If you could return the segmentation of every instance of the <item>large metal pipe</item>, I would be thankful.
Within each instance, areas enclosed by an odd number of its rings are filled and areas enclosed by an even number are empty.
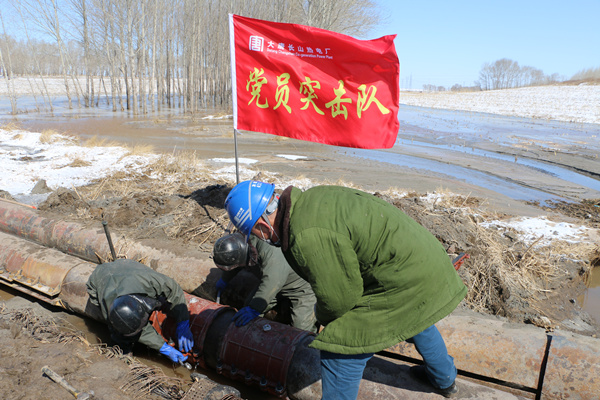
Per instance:
[[[83,259],[95,263],[99,263],[112,258],[109,244],[105,234],[103,225],[99,222],[97,228],[88,228],[81,224],[64,221],[44,216],[37,210],[0,199],[0,232],[11,234]],[[220,269],[214,267],[208,253],[198,251],[194,256],[176,254],[166,249],[160,249],[145,245],[121,235],[116,235],[113,229],[113,243],[119,257],[137,260],[142,260],[157,271],[175,279],[186,292],[205,297],[212,292],[214,285],[221,275]]]
[[[309,347],[314,334],[258,317],[244,327],[235,327],[231,321],[235,310],[228,306],[217,304],[186,293],[186,298],[190,312],[191,329],[195,339],[195,352],[190,356],[203,367],[215,370],[227,377],[258,387],[271,394],[296,400],[316,400],[321,398],[319,352]],[[95,267],[94,264],[10,235],[0,233],[0,282],[57,306],[102,321],[99,310],[88,301],[86,282]],[[408,378],[407,366],[381,357],[375,357],[367,364],[358,399],[430,399],[432,395],[426,391],[415,389],[415,382]],[[175,322],[162,313],[156,311],[151,318],[155,327],[167,340],[174,336]],[[508,393],[471,384],[471,393],[476,393],[479,399],[513,399],[518,398]]]
[[[457,367],[465,372],[515,384],[533,390],[541,390],[541,377],[544,370],[552,376],[577,375],[575,388],[578,393],[600,392],[600,381],[594,377],[600,376],[600,340],[590,338],[590,343],[585,342],[585,356],[591,367],[580,371],[577,363],[560,362],[546,362],[566,359],[564,355],[554,359],[552,351],[547,358],[549,338],[544,331],[535,327],[509,323],[490,317],[466,315],[457,312],[437,324],[444,337],[450,353],[454,356]],[[88,240],[101,246],[105,253],[109,251],[107,241],[100,228],[96,231],[39,216],[37,211],[0,201],[0,230],[58,248],[67,253],[90,257],[93,246],[78,242]],[[177,257],[178,263],[170,263],[174,258],[169,253],[164,261],[159,250],[129,242],[130,249],[145,249],[156,255],[151,263],[152,267],[176,280],[187,292],[194,292],[186,281],[196,278],[196,282],[215,281],[207,276],[221,273],[207,258]],[[54,303],[66,302],[73,311],[89,314],[82,296],[86,296],[84,284],[93,267],[69,269],[59,290],[61,296]],[[19,281],[24,288],[28,287],[24,282],[34,285],[44,285],[49,288],[44,292],[52,298],[58,293],[45,276],[52,268],[45,266],[38,274]],[[420,359],[412,346],[402,343],[386,350],[390,353]],[[573,339],[581,336],[575,335],[560,347],[577,351],[578,342]],[[11,249],[5,249],[6,260],[19,259]],[[187,263],[186,274],[181,274],[177,267]],[[206,274],[199,278],[190,276],[190,263],[195,274]],[[560,383],[554,384],[546,378],[544,385],[559,387]],[[15,280],[19,276],[14,269],[10,279]],[[33,293],[40,292],[34,288]]]
[[[319,376],[313,372],[318,370],[318,352],[307,347],[312,333],[260,318],[239,329],[231,321],[235,311],[232,307],[216,303],[185,293],[190,315],[190,328],[195,339],[195,352],[189,356],[204,368],[209,368],[233,379],[238,379],[281,397],[287,394],[293,399],[315,399],[320,397]],[[97,265],[5,233],[0,233],[0,282],[45,302],[104,322],[99,309],[90,303],[85,284]],[[168,340],[175,336],[175,322],[160,311],[155,311],[151,318],[154,328]],[[293,387],[304,395],[289,391],[289,387]],[[307,369],[313,374],[307,374],[306,370],[309,360],[313,365]],[[288,386],[290,375],[295,384]]]

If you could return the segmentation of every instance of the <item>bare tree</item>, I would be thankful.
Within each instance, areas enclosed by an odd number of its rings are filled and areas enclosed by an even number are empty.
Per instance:
[[[12,81],[12,74],[11,67],[10,52],[8,44],[8,38],[4,24],[4,20],[0,11],[0,21],[2,25],[3,31],[4,40],[6,44],[7,61],[5,64],[4,57],[2,51],[2,46],[0,46],[0,68],[2,69],[4,78],[6,82],[10,100],[11,104],[11,110],[13,115],[17,113],[17,98],[14,89],[14,85]]]
[[[363,38],[369,32],[371,28],[379,23],[381,18],[376,5],[373,1],[367,0],[295,0],[300,7],[301,13],[301,19],[296,22],[342,33]]]
[[[361,37],[380,21],[375,2],[371,0],[68,0],[59,7],[58,0],[23,0],[15,3],[17,8],[27,14],[27,23],[36,27],[53,41],[54,50],[42,57],[42,51],[35,51],[39,63],[34,68],[25,51],[19,59],[25,64],[24,71],[37,70],[39,74],[62,74],[70,107],[72,89],[78,102],[81,96],[86,107],[94,105],[95,75],[99,77],[97,95],[103,90],[114,111],[128,109],[134,114],[148,112],[148,103],[153,109],[164,104],[181,107],[184,112],[193,112],[208,106],[222,107],[231,104],[228,13],[280,22],[300,23]],[[79,75],[85,75],[84,86],[80,86]]]
[[[483,90],[512,88],[536,84],[544,84],[553,81],[558,81],[559,76],[548,77],[544,75],[542,71],[529,66],[520,67],[517,62],[509,59],[503,58],[492,63],[494,64],[484,63],[479,73],[479,79],[478,83]]]

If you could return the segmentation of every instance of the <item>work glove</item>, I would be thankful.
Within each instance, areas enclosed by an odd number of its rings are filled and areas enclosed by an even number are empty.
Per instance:
[[[184,320],[177,324],[176,333],[180,351],[183,352],[189,353],[192,349],[194,342],[193,336],[189,324],[189,320]]]
[[[172,361],[175,363],[181,363],[187,360],[188,357],[183,355],[183,354],[173,347],[169,345],[165,342],[159,351],[162,354],[166,356]]]
[[[237,312],[232,319],[237,327],[243,326],[247,324],[251,321],[259,316],[260,314],[259,312],[248,306],[246,306]]]
[[[221,278],[217,281],[216,285],[217,293],[216,302],[219,303],[220,303],[221,296],[223,291],[228,286],[228,282]]]
[[[219,297],[224,289],[228,286],[228,282],[227,282],[221,278],[217,281],[216,286],[216,287],[218,295]]]

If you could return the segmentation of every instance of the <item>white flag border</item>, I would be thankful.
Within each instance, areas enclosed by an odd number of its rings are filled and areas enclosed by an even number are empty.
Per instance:
[[[230,13],[229,16],[230,47],[231,68],[232,90],[233,121],[233,128],[237,130],[238,120],[237,97],[236,70],[235,47],[235,41],[234,22],[233,20],[234,14]]]

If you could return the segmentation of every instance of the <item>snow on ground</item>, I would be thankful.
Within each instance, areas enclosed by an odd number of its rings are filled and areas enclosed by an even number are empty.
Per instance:
[[[41,133],[0,129],[0,189],[8,192],[18,199],[26,199],[38,180],[45,179],[49,187],[54,190],[61,186],[68,188],[80,186],[108,175],[117,170],[135,170],[143,167],[154,161],[157,155],[133,156],[126,149],[118,147],[83,147],[67,141],[57,145],[41,143]],[[515,116],[600,124],[600,86],[581,85],[577,86],[549,86],[478,92],[449,92],[429,93],[401,92],[400,104],[428,107],[491,113]],[[553,222],[541,217],[516,219],[509,222],[489,222],[490,226],[505,229],[512,228],[521,232],[524,241],[543,236],[550,239],[575,240],[587,238],[587,228]],[[228,164],[225,168],[221,165],[212,172],[212,176],[235,182],[235,159],[213,159],[215,163]],[[24,94],[41,84],[34,79],[16,78],[11,81],[12,92]],[[64,95],[64,85],[61,79],[52,78],[44,81],[52,95]],[[240,179],[251,179],[256,172],[244,166],[239,166]],[[302,181],[291,182],[295,186],[305,190],[315,184],[304,177]],[[295,155],[282,155],[276,155],[293,161],[306,157]],[[239,163],[247,166],[257,161],[252,159],[240,159]],[[3,83],[0,87],[0,95],[7,95],[7,85]]]
[[[306,156],[296,155],[280,154],[278,154],[275,156],[290,160],[295,160],[304,159],[308,158]]]
[[[210,160],[212,161],[222,163],[235,163],[235,158],[214,158]],[[245,158],[238,158],[238,163],[241,164],[253,164],[259,161],[255,159]]]
[[[104,177],[117,170],[126,171],[132,171],[140,169],[155,160],[159,156],[150,154],[142,156],[129,154],[128,150],[122,147],[115,146],[105,147],[87,147],[79,145],[71,137],[55,134],[51,137],[52,143],[44,143],[41,133],[18,130],[10,130],[0,129],[0,189],[4,190],[17,197],[28,195],[38,181],[43,179],[52,190],[61,187],[70,188],[85,185],[96,179]]]
[[[505,115],[512,116],[555,120],[571,122],[600,124],[600,85],[581,85],[575,86],[545,86],[475,92],[400,92],[400,104],[423,107],[470,111]]]
[[[90,147],[81,146],[70,137],[56,134],[52,136],[53,143],[43,143],[43,135],[39,133],[16,130],[0,129],[0,189],[8,192],[19,201],[29,204],[36,205],[45,200],[46,196],[33,196],[29,193],[39,180],[44,179],[52,190],[62,187],[71,188],[88,184],[93,180],[105,177],[116,171],[136,171],[152,163],[159,157],[151,154],[145,156],[131,155],[127,149],[115,146],[105,147],[100,146]],[[486,226],[498,229],[513,229],[520,233],[524,241],[529,242],[543,236],[545,244],[547,240],[563,240],[567,241],[588,240],[590,231],[587,227],[549,221],[544,217],[536,218],[521,218],[508,221],[488,221]],[[212,159],[227,166],[217,166],[210,174],[215,178],[220,178],[230,182],[235,182],[235,158],[226,159]],[[257,172],[246,167],[257,161],[252,159],[240,159],[239,175],[241,180],[251,179]],[[279,189],[291,184],[303,190],[312,187],[315,183],[306,178],[292,182],[286,181],[284,186],[278,185]],[[427,194],[422,200],[433,202],[439,198],[440,194]],[[276,181],[277,176],[264,171],[265,175]],[[303,158],[288,155],[291,160]],[[153,177],[158,180],[165,177]]]
[[[584,238],[588,238],[595,235],[595,230],[585,227],[563,222],[554,222],[549,220],[544,216],[533,218],[521,218],[508,221],[503,221],[495,220],[482,223],[482,227],[499,229],[503,230],[512,229],[518,232],[521,238],[525,243],[530,244],[535,243],[542,246],[550,244],[552,240],[559,239],[571,243],[578,243]]]
[[[600,231],[596,229],[592,229],[582,225],[577,225],[564,222],[557,222],[549,220],[546,216],[540,216],[536,217],[517,217],[506,220],[496,220],[486,221],[480,224],[484,228],[516,232],[520,239],[525,243],[529,245],[535,243],[536,246],[549,246],[553,240],[560,240],[571,243],[577,243],[583,241],[588,241],[593,242],[599,239]],[[420,197],[421,200],[430,204],[434,204],[441,200],[446,196],[452,196],[453,194],[433,192]]]

